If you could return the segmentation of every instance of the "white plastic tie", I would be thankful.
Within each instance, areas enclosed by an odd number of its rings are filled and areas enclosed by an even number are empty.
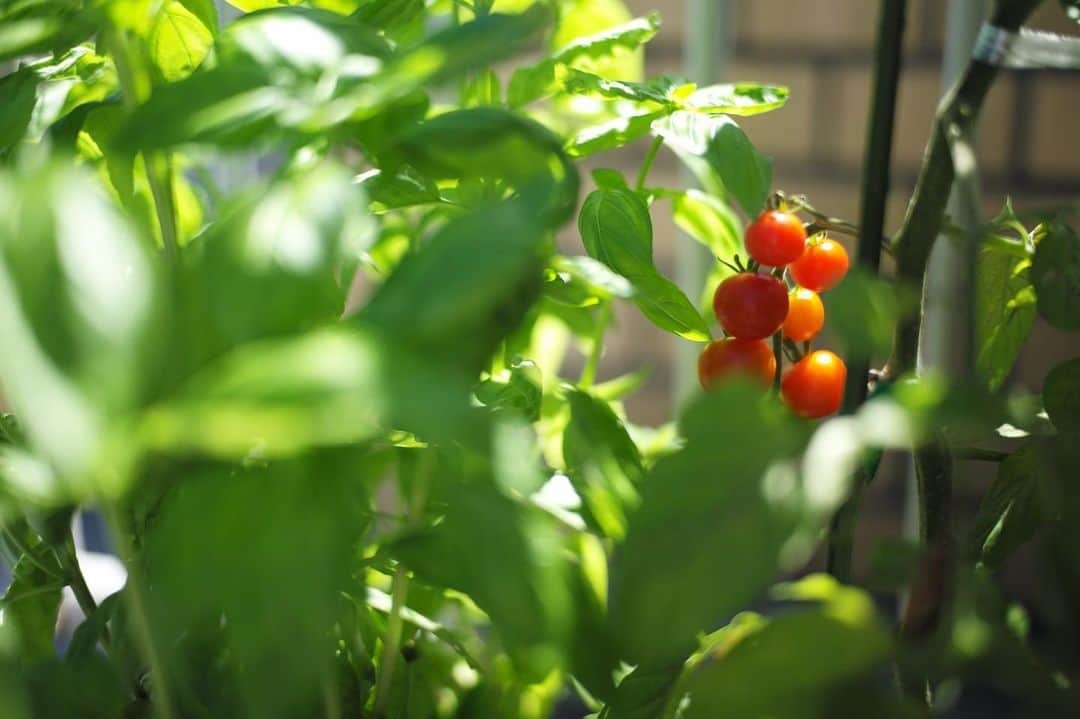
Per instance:
[[[1008,31],[988,23],[984,23],[977,38],[972,58],[994,66],[1018,69],[1080,69],[1080,37],[1067,36],[1022,28],[1017,32]]]

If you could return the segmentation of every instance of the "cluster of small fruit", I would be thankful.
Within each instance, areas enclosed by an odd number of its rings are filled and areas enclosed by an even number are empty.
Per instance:
[[[821,233],[809,238],[800,217],[783,209],[768,209],[746,228],[745,243],[750,262],[744,268],[736,257],[736,274],[724,280],[715,291],[713,308],[726,337],[708,344],[698,361],[698,375],[705,390],[721,379],[735,375],[749,376],[767,386],[773,383],[784,353],[775,351],[764,339],[781,333],[793,364],[783,374],[779,393],[791,410],[802,417],[819,418],[835,413],[841,406],[847,371],[843,360],[828,350],[810,351],[810,343],[824,325],[825,311],[819,294],[837,285],[849,270],[849,259],[843,246]]]

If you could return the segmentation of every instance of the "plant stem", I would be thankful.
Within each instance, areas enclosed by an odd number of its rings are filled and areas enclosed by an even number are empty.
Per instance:
[[[907,0],[885,0],[882,5],[877,32],[871,109],[864,158],[861,206],[856,256],[857,264],[874,277],[879,274],[884,230],[885,208],[890,182],[891,153],[897,94],[902,62],[903,40]],[[849,582],[851,578],[855,528],[864,487],[871,478],[866,470],[860,469],[855,474],[850,495],[834,516],[829,528],[827,556],[827,570],[840,581]],[[869,363],[866,358],[850,358],[843,408],[843,414],[852,414],[866,400]]]
[[[149,669],[151,680],[151,699],[161,719],[173,719],[177,716],[163,662],[155,642],[144,595],[145,578],[127,530],[116,507],[107,503],[104,507],[104,512],[114,535],[118,552],[128,574],[124,595],[129,607],[136,642]]]
[[[179,257],[179,246],[172,178],[171,159],[166,152],[144,152],[143,157],[147,176],[161,233],[165,256],[170,266],[175,267]],[[149,86],[136,76],[125,31],[114,28],[106,33],[116,68],[124,106],[128,113],[148,98]]]
[[[400,649],[404,621],[402,612],[407,598],[408,580],[407,569],[399,563],[393,576],[391,590],[391,605],[379,664],[375,690],[376,696],[372,715],[374,719],[386,719],[385,714],[390,695],[394,670]],[[421,521],[428,491],[428,485],[431,477],[433,456],[431,450],[422,450],[415,472],[411,497],[408,502],[408,514],[410,525],[416,527]]]
[[[59,548],[57,555],[66,574],[66,578],[84,615],[88,618],[98,610],[98,606],[92,595],[80,566],[73,537],[69,531],[64,547]],[[100,640],[103,648],[108,651],[110,638],[107,626],[103,626]]]
[[[392,579],[391,605],[386,632],[381,654],[376,686],[376,697],[373,712],[374,719],[385,719],[385,713],[392,684],[393,673],[401,643],[401,639],[404,622],[401,611],[407,597],[408,581],[407,570],[399,564]]]
[[[588,389],[594,384],[603,347],[603,341],[612,316],[612,302],[608,301],[600,308],[597,321],[597,325],[590,350],[578,384],[581,389]]]
[[[773,353],[776,364],[776,368],[773,380],[773,390],[779,394],[782,376],[783,360],[783,343],[782,332],[778,331],[773,336]]]
[[[658,136],[652,142],[647,153],[639,172],[635,186],[636,191],[643,191],[650,170],[663,143],[663,139]]]

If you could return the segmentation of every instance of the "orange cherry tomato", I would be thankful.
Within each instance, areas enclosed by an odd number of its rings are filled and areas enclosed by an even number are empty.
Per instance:
[[[828,416],[838,411],[842,402],[847,373],[846,365],[836,354],[825,350],[818,350],[807,355],[789,369],[782,378],[781,395],[784,401],[793,412],[805,418],[819,418]]]
[[[789,273],[798,285],[817,292],[824,292],[836,286],[848,272],[850,262],[846,251],[840,243],[826,237],[819,241],[808,243],[803,255],[789,265]]]
[[[795,214],[774,210],[763,211],[746,229],[744,239],[748,254],[759,264],[774,267],[783,267],[799,258],[804,251],[807,235],[801,220]]]
[[[742,272],[727,278],[718,286],[714,296],[714,310],[721,327],[730,335],[744,339],[762,339],[771,335],[779,330],[788,312],[788,294],[786,285],[779,279],[770,275]]]
[[[782,330],[784,336],[796,342],[802,342],[809,341],[819,333],[823,326],[825,317],[824,306],[818,294],[811,290],[800,287],[792,291],[789,295],[789,307],[787,316],[783,323]]]
[[[707,390],[724,378],[735,376],[741,376],[754,380],[767,387],[772,383],[776,370],[776,360],[768,343],[763,340],[748,340],[736,338],[726,338],[708,344],[698,359],[698,377],[703,387]]]

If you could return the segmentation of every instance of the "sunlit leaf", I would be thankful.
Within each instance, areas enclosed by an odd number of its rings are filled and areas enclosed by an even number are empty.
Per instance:
[[[679,228],[710,249],[715,256],[731,263],[734,255],[742,251],[740,222],[735,214],[725,202],[700,190],[691,189],[684,192],[673,195],[671,199],[674,219]]]
[[[1033,327],[1036,313],[1036,294],[1030,279],[1031,259],[1019,258],[988,248],[979,252],[976,269],[975,318],[976,322],[977,368],[993,390],[999,388],[1008,376]]]
[[[772,166],[771,159],[757,152],[741,128],[726,115],[715,116],[687,111],[678,111],[654,123],[654,130],[677,153],[691,160],[691,170],[696,168],[695,159],[705,162],[749,216],[756,216],[763,206],[772,183]]]
[[[588,521],[605,535],[618,540],[625,536],[628,512],[637,506],[639,499],[636,486],[644,473],[639,452],[620,420],[606,403],[581,390],[567,389],[567,396],[570,407],[570,420],[563,434],[563,455],[568,475],[584,502],[585,515]]]
[[[169,0],[164,5],[151,26],[148,42],[151,62],[164,81],[173,82],[187,76],[197,68],[207,56],[213,44],[217,21],[216,10],[212,3],[193,0]]]
[[[1038,243],[1031,269],[1031,277],[1037,293],[1037,306],[1039,314],[1052,325],[1060,329],[1069,330],[1080,329],[1080,240],[1073,228],[1063,222],[1049,223],[1044,237]]]
[[[659,327],[694,341],[706,341],[709,337],[708,328],[700,314],[677,286],[657,271],[652,260],[652,226],[648,208],[643,199],[631,189],[596,189],[586,200],[579,215],[579,230],[588,254],[627,279],[634,288],[633,300],[650,320]]]
[[[689,95],[682,103],[684,108],[710,114],[724,114],[746,116],[759,114],[781,108],[786,104],[789,94],[788,87],[751,83],[734,83],[709,86],[698,89]]]

